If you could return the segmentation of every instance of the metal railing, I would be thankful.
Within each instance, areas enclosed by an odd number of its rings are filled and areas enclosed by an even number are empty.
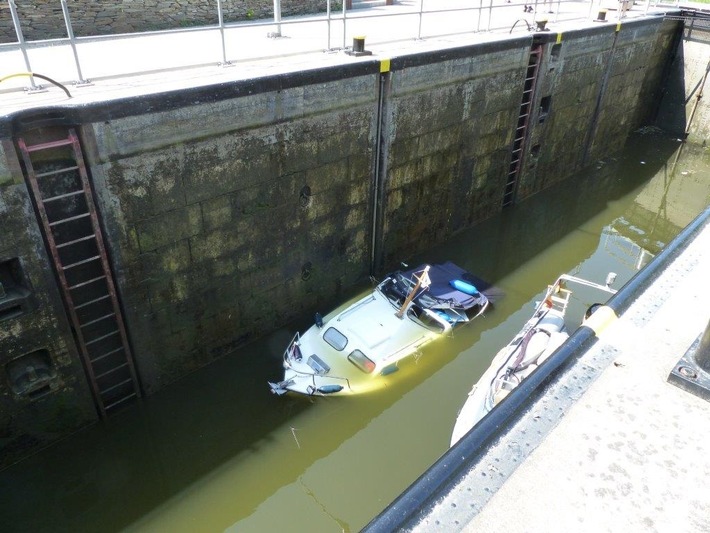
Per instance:
[[[590,19],[596,6],[602,12],[604,4],[611,0],[594,0],[587,2],[576,0],[403,0],[393,5],[375,9],[347,10],[343,0],[340,13],[332,9],[331,0],[326,1],[326,12],[310,16],[281,18],[281,0],[274,0],[273,19],[230,23],[224,23],[222,0],[217,0],[217,25],[135,33],[80,37],[75,36],[67,0],[60,0],[67,38],[28,41],[24,38],[15,0],[7,0],[17,40],[13,43],[0,44],[0,53],[13,60],[0,61],[7,69],[12,63],[19,66],[20,61],[7,55],[12,52],[22,54],[21,62],[31,83],[30,91],[36,89],[30,52],[69,45],[72,60],[63,59],[64,70],[60,73],[44,72],[76,85],[88,84],[84,71],[80,50],[90,44],[116,42],[149,37],[189,36],[193,39],[217,33],[218,39],[211,39],[207,46],[199,45],[202,55],[199,60],[161,67],[135,65],[134,69],[110,74],[118,76],[210,65],[230,66],[247,58],[238,58],[241,50],[228,42],[264,36],[254,33],[265,28],[274,28],[266,34],[274,42],[281,40],[283,27],[294,34],[284,46],[265,46],[263,51],[250,49],[248,59],[265,59],[290,55],[347,49],[347,36],[359,35],[363,32],[376,35],[370,42],[380,44],[483,32],[512,32],[522,19],[527,23],[519,26],[517,31],[534,31],[534,21],[550,18],[552,23],[564,20]],[[208,59],[215,47],[215,41],[219,42],[219,61]],[[0,72],[0,82],[18,74],[16,67],[14,72]],[[93,79],[111,77],[105,72],[97,72]],[[626,15],[625,9],[617,9],[616,17],[620,19]],[[148,55],[152,52],[150,42],[141,53]],[[645,0],[645,12],[651,5],[651,0]],[[340,46],[334,45],[334,39],[341,37]],[[73,72],[68,75],[69,64],[73,64]],[[395,19],[401,24],[395,25],[389,22]],[[163,58],[169,64],[167,53]],[[519,16],[525,6],[524,16]]]

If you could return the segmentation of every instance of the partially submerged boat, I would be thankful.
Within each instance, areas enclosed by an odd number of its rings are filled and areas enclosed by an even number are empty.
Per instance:
[[[604,286],[578,277],[564,274],[549,286],[543,298],[536,306],[532,315],[519,332],[494,358],[491,364],[471,390],[466,401],[458,414],[451,437],[450,446],[454,445],[486,415],[554,352],[569,336],[565,324],[566,316],[572,292],[570,286],[574,284],[589,287],[601,291],[608,296],[617,292],[609,287],[614,282],[615,274],[610,273]],[[600,304],[593,304],[587,311],[586,317]]]
[[[470,273],[450,261],[442,264],[422,265],[414,269],[394,272],[386,276],[371,293],[352,304],[337,309],[325,317],[316,316],[316,323],[302,335],[297,333],[289,344],[283,356],[284,376],[282,381],[269,384],[272,392],[280,395],[290,391],[307,395],[340,395],[364,392],[375,387],[377,379],[396,371],[400,361],[413,354],[423,345],[482,314],[489,304],[480,281]]]

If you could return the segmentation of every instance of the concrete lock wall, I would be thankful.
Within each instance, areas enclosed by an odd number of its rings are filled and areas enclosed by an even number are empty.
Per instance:
[[[531,48],[540,44],[542,57],[516,202],[576,172],[585,164],[622,147],[629,134],[652,117],[677,23],[650,18],[623,24],[618,32],[606,26],[562,35],[542,33],[488,43],[346,63],[338,66],[61,110],[21,112],[0,122],[3,151],[0,166],[0,216],[18,238],[1,237],[0,256],[21,262],[36,306],[22,317],[5,316],[0,335],[3,447],[19,442],[42,444],[96,417],[90,410],[90,386],[81,374],[81,366],[12,141],[23,135],[42,139],[44,119],[54,128],[74,127],[80,134],[143,391],[149,394],[259,336],[317,310],[325,310],[342,301],[374,270],[377,274],[501,210]],[[19,356],[41,349],[36,365],[52,365],[41,398],[25,398],[9,386],[9,371]],[[57,417],[55,406],[62,404],[72,416]],[[24,423],[35,415],[40,424]]]
[[[152,31],[218,24],[217,3],[200,0],[120,0],[69,0],[67,4],[74,34],[78,37]],[[61,5],[58,0],[15,0],[23,38],[29,41],[67,37],[66,29]],[[226,0],[222,2],[223,19],[224,23],[273,18],[274,0]],[[326,12],[327,0],[281,0],[281,13],[283,17]],[[0,6],[0,43],[16,42],[17,38],[8,4],[4,1]],[[331,9],[341,9],[342,2],[331,1]]]
[[[312,84],[265,91],[243,97],[177,108],[158,113],[133,116],[87,126],[87,134],[95,137],[95,151],[89,151],[93,176],[113,250],[133,345],[144,389],[149,393],[258,336],[288,322],[310,310],[343,297],[346,290],[368,275],[371,204],[371,172],[376,112],[376,74],[329,81],[318,75]]]

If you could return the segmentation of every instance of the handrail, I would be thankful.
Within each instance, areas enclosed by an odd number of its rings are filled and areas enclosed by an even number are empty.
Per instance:
[[[397,17],[417,18],[417,27],[406,30],[406,37],[387,36],[388,42],[474,33],[484,31],[509,30],[507,20],[504,27],[492,27],[492,12],[506,9],[522,9],[523,5],[534,5],[535,12],[528,14],[532,19],[549,6],[556,5],[558,14],[562,4],[579,5],[578,0],[519,0],[494,6],[492,0],[480,0],[469,5],[454,2],[449,4],[438,2],[433,6],[425,5],[425,0],[420,0],[411,6],[398,4],[375,10],[346,10],[344,0],[342,12],[336,13],[331,8],[331,0],[327,0],[325,13],[305,16],[281,18],[281,0],[274,0],[274,19],[226,23],[223,19],[221,0],[216,3],[217,24],[213,25],[145,32],[76,37],[66,0],[60,0],[67,36],[61,38],[31,41],[27,41],[23,35],[21,21],[15,5],[15,0],[8,0],[17,41],[13,43],[0,43],[0,52],[18,50],[23,54],[25,72],[33,72],[28,51],[36,49],[68,44],[72,50],[77,79],[73,82],[78,85],[86,84],[77,47],[86,43],[112,41],[157,35],[191,34],[212,31],[219,32],[221,61],[216,64],[226,66],[235,63],[229,59],[225,41],[227,32],[238,32],[261,27],[275,27],[276,31],[268,33],[268,37],[281,38],[282,27],[293,27],[304,24],[316,24],[323,27],[324,47],[310,52],[346,49],[349,26]],[[466,20],[469,13],[477,15],[471,18],[471,24],[464,30],[455,30],[450,33],[424,35],[422,26],[425,18],[460,13],[459,20]],[[333,48],[331,44],[331,25],[342,20],[342,48]],[[481,24],[484,14],[488,14],[488,22],[481,31]],[[584,18],[577,10],[569,20]],[[203,66],[215,64],[212,60],[199,64],[185,66]],[[119,74],[124,75],[142,73],[138,71]],[[205,50],[205,58],[209,57],[210,50]],[[263,59],[270,56],[264,55],[253,59]],[[65,81],[73,78],[66,76]]]

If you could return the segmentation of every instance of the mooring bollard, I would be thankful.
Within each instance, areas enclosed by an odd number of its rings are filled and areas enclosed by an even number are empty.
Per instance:
[[[605,22],[606,20],[606,15],[607,11],[608,10],[604,9],[599,10],[596,20],[595,18],[594,21],[597,22]]]
[[[364,52],[365,50],[365,37],[354,37],[353,40],[353,51],[356,52]]]
[[[353,38],[353,43],[352,50],[346,51],[347,54],[352,55],[358,56],[367,55],[371,55],[372,52],[365,50],[365,36],[358,36]]]
[[[668,381],[673,384],[706,400],[710,401],[710,320],[704,331],[695,341],[676,365],[668,377]]]
[[[549,29],[545,27],[548,21],[547,19],[536,20],[537,31],[549,31]]]

